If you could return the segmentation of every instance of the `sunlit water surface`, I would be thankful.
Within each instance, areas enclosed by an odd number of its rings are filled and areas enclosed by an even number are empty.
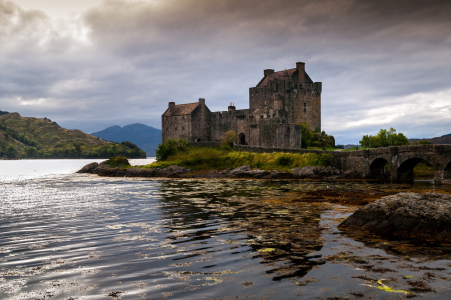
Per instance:
[[[432,182],[420,182],[415,185],[395,185],[364,182],[276,181],[254,180],[156,180],[109,178],[73,173],[91,160],[42,160],[38,161],[0,161],[0,299],[262,299],[401,299],[415,297],[448,300],[451,296],[451,270],[450,249],[443,247],[430,247],[426,254],[422,252],[428,245],[417,246],[408,242],[360,239],[342,234],[336,229],[339,222],[357,207],[335,204],[299,201],[300,194],[331,189],[370,191],[399,190],[435,190]]]

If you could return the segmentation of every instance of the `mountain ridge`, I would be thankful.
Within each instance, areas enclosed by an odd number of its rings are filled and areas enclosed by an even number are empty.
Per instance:
[[[122,127],[118,125],[114,125],[106,128],[100,131],[94,132],[90,134],[97,137],[102,139],[111,141],[116,142],[123,142],[128,141],[135,144],[144,151],[146,152],[147,156],[155,156],[156,149],[161,142],[162,136],[162,130],[143,124],[139,123],[133,123]]]

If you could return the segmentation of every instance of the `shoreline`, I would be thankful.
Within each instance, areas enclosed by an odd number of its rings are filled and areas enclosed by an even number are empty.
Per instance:
[[[164,168],[149,168],[147,169],[134,166],[125,165],[117,166],[110,166],[108,160],[100,163],[94,162],[86,165],[75,173],[95,174],[99,176],[110,177],[134,177],[151,178],[196,179],[264,179],[269,180],[280,179],[301,180],[305,179],[316,180],[325,180],[366,179],[360,176],[354,176],[357,174],[342,171],[331,167],[315,166],[306,166],[301,169],[295,168],[288,171],[276,170],[263,170],[256,168],[253,169],[249,166],[241,166],[237,168],[231,168],[220,170],[216,169],[210,170],[194,170],[187,168],[174,165]]]

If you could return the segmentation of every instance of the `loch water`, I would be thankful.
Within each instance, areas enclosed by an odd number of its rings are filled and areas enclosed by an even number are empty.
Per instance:
[[[341,233],[336,226],[357,208],[353,201],[404,191],[430,191],[451,192],[450,187],[435,187],[432,181],[418,181],[414,184],[396,184],[361,181],[213,180],[110,178],[74,173],[90,160],[49,160],[0,161],[0,299],[401,299],[410,298],[451,299],[451,247],[429,243],[420,244],[375,236]],[[335,201],[341,197],[350,201]],[[144,164],[138,160],[134,164]]]

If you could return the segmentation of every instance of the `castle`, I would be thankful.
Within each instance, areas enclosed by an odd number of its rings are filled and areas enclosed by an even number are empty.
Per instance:
[[[321,129],[321,100],[322,82],[313,82],[305,70],[305,62],[296,62],[296,68],[277,72],[271,69],[264,70],[264,76],[256,86],[249,89],[249,109],[237,110],[231,101],[227,111],[217,112],[211,112],[205,103],[205,99],[201,98],[199,102],[193,103],[176,105],[175,102],[169,102],[169,108],[162,114],[162,138],[163,142],[169,139],[178,139],[182,138],[192,142],[209,141],[220,141],[226,132],[232,130],[237,133],[237,139],[234,143],[255,146],[285,148],[301,148],[301,122],[308,122],[312,130]]]

